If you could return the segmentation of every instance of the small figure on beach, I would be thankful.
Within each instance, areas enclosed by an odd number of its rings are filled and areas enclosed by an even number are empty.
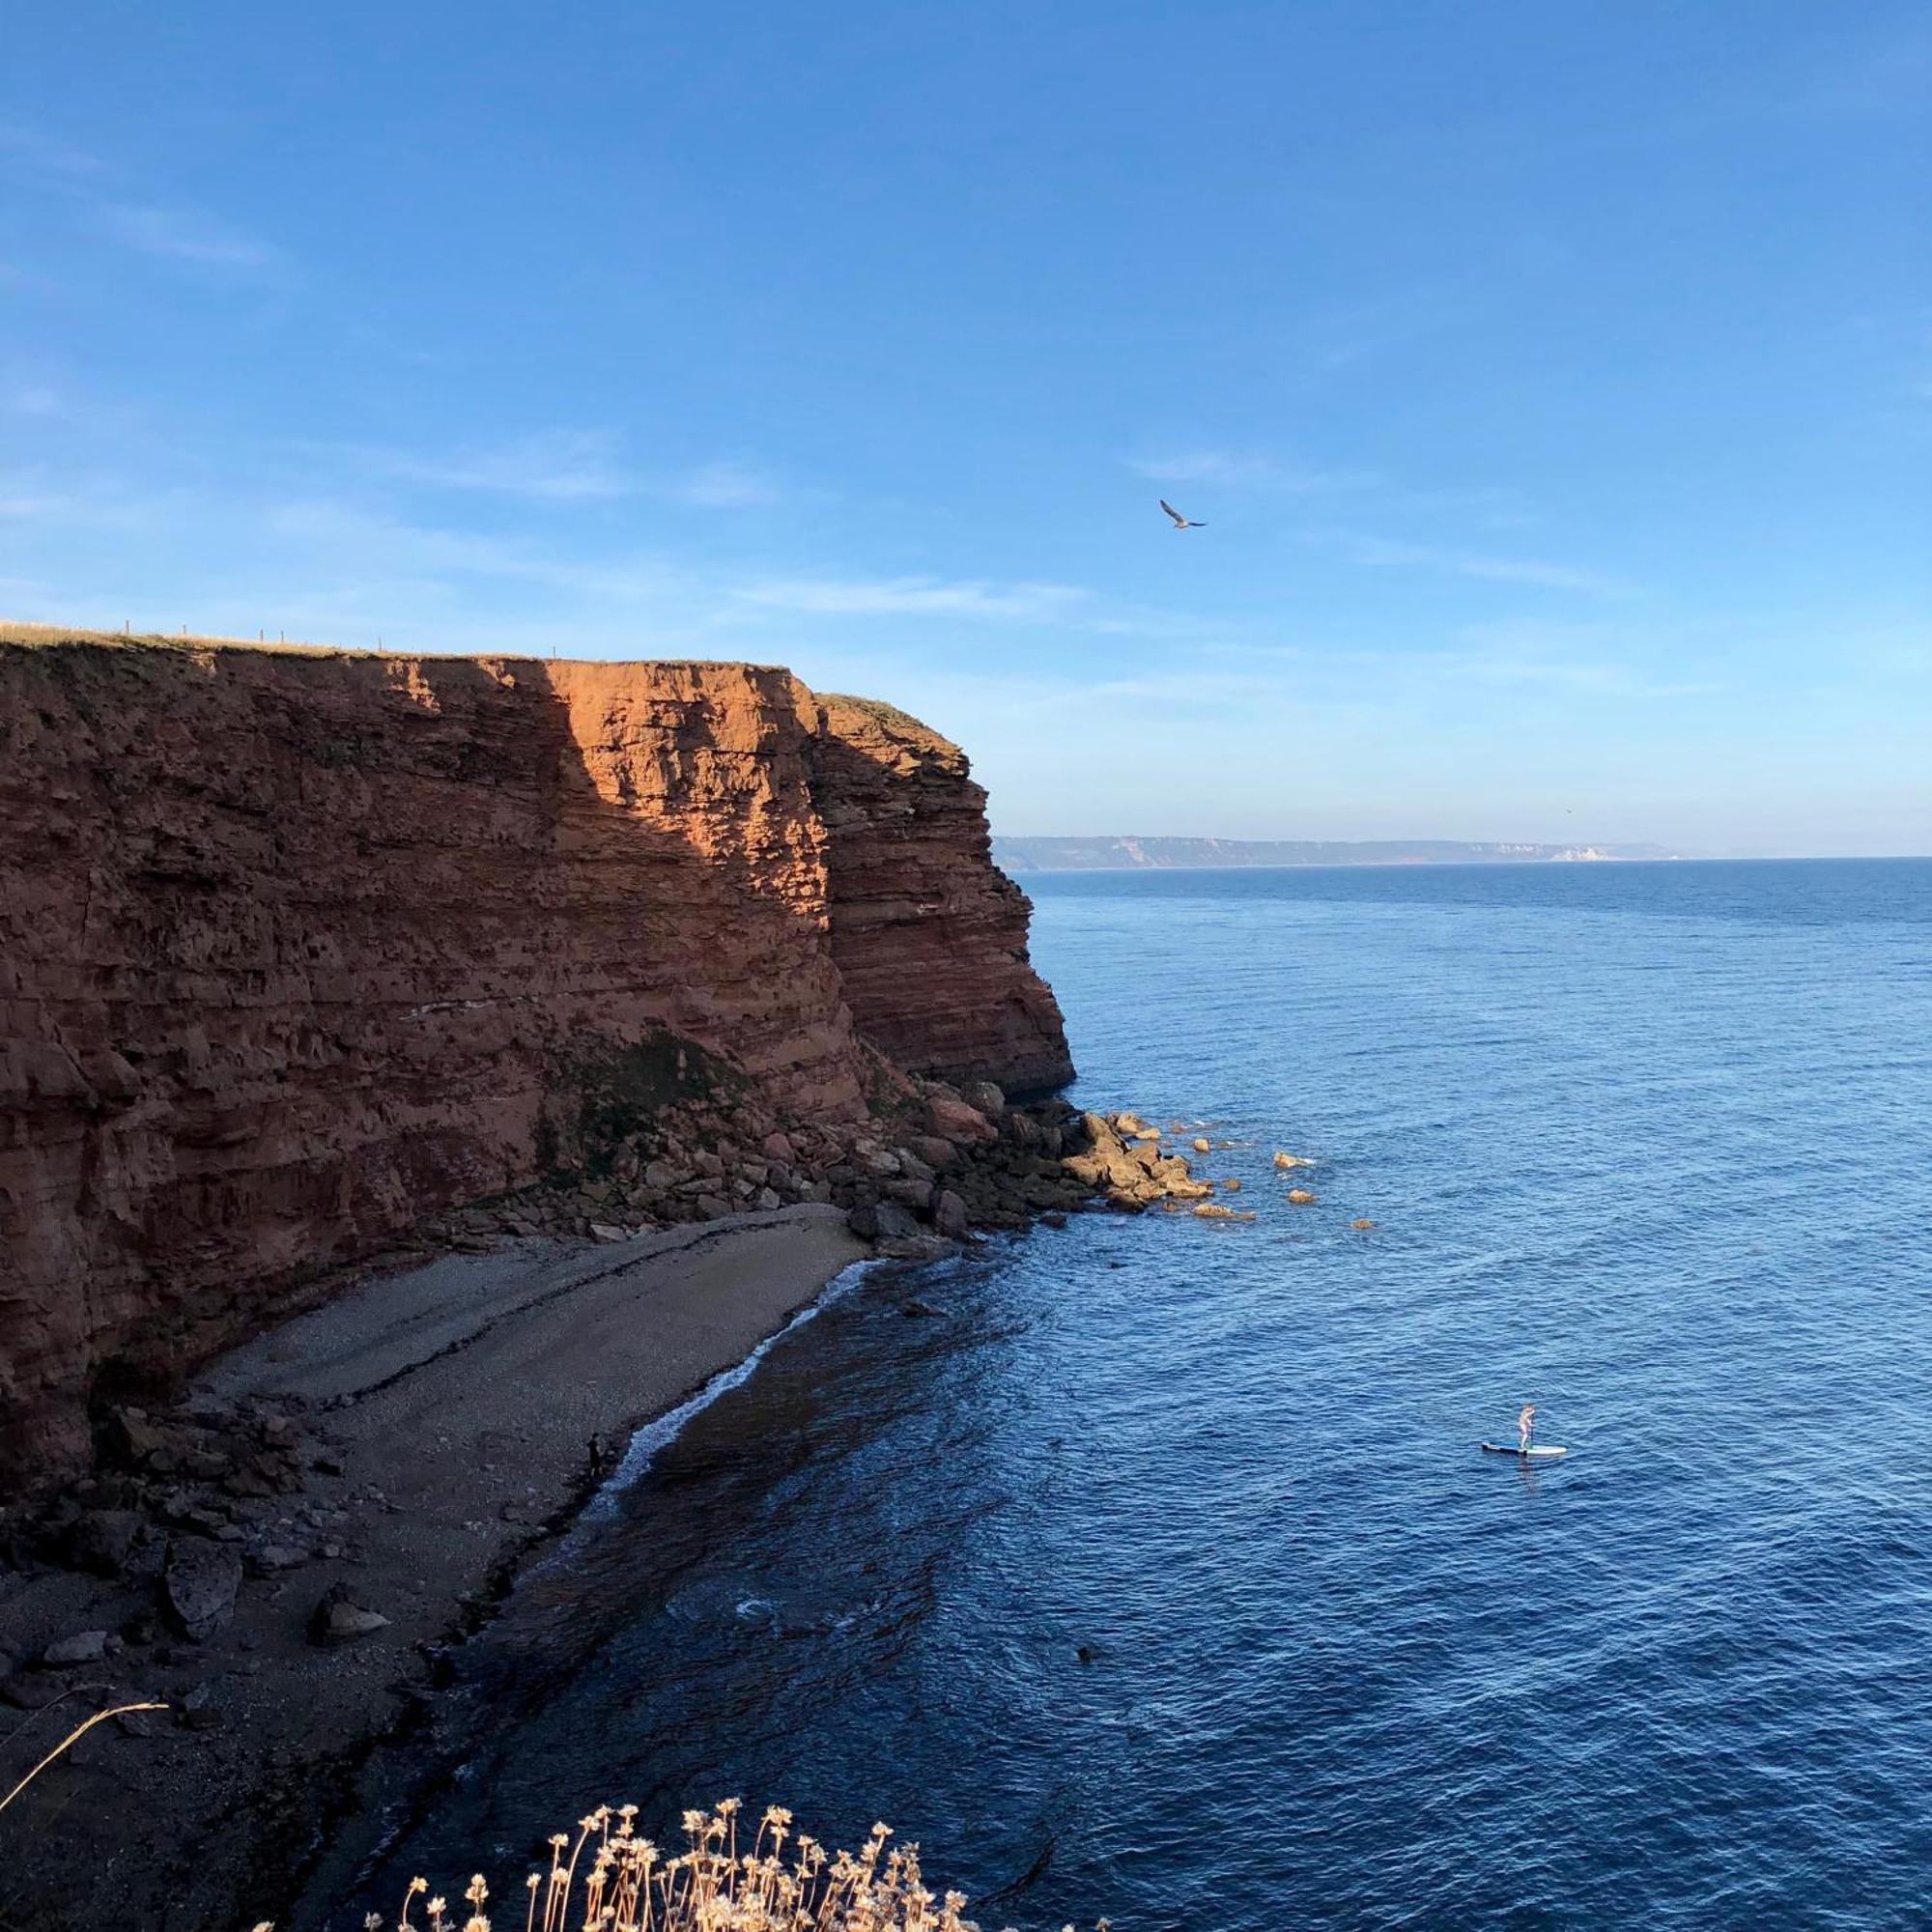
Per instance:
[[[1535,1404],[1526,1404],[1520,1410],[1518,1423],[1520,1452],[1525,1453],[1531,1448],[1536,1408]]]

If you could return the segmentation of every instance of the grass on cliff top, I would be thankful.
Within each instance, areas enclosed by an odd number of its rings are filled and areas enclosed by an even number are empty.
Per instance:
[[[0,621],[0,643],[36,647],[74,643],[131,649],[164,648],[204,650],[213,648],[261,650],[311,655],[347,656],[404,655],[324,644],[257,639],[190,633],[168,634],[97,631],[75,626],[9,620]]]
[[[867,718],[894,734],[957,751],[958,747],[922,720],[886,701],[846,694],[823,693],[817,695],[822,704],[846,706]]]
[[[327,658],[421,660],[446,657],[454,661],[483,659],[528,663],[627,663],[680,666],[720,666],[767,670],[786,670],[785,667],[742,660],[705,660],[687,658],[582,659],[494,650],[468,652],[382,647],[373,648],[306,641],[276,640],[184,632],[162,633],[103,632],[75,626],[0,619],[0,645],[48,647],[74,644],[133,650],[242,651]]]

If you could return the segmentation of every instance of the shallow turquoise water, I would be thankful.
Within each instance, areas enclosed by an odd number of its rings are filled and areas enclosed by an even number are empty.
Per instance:
[[[438,1796],[396,1864],[465,1873],[480,1848],[513,1868],[533,1835],[607,1798],[636,1800],[661,1831],[683,1805],[736,1791],[849,1843],[878,1815],[923,1842],[931,1874],[985,1896],[984,1920],[1043,1926],[1108,1914],[1118,1927],[1920,1925],[1932,1907],[1932,862],[1087,875],[1037,881],[1036,955],[1065,1006],[1089,1101],[1219,1122],[1256,1226],[1085,1216],[924,1278],[942,1321],[903,1319],[904,1289],[880,1276],[855,1283],[694,1422],[565,1562],[528,1583],[462,1668],[495,1718],[492,1746]],[[1474,1450],[1529,1398],[1570,1461],[1533,1474]],[[1291,1208],[1267,1158],[1276,1146],[1312,1157],[1317,1207]]]

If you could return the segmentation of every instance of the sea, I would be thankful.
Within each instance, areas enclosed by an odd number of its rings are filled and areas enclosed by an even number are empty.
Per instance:
[[[489,1718],[433,1784],[379,1875],[520,1875],[535,1841],[602,1802],[638,1804],[640,1827],[675,1845],[680,1811],[726,1795],[786,1805],[820,1839],[853,1845],[878,1818],[920,1845],[929,1882],[967,1890],[983,1926],[1259,1932],[1303,1927],[1920,1927],[1932,1915],[1932,861],[1497,866],[1039,875],[1033,952],[1065,1008],[1084,1104],[1184,1123],[1254,1222],[1085,1214],[922,1272],[856,1269],[744,1373],[632,1457],[626,1480],[457,1659],[455,1700]],[[1532,1468],[1477,1447],[1509,1440],[1525,1401],[1562,1462]]]

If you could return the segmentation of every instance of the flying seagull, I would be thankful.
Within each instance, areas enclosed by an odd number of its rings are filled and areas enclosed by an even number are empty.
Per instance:
[[[1163,498],[1160,502],[1160,507],[1173,522],[1178,530],[1192,527],[1206,527],[1205,523],[1197,522],[1186,518]]]

